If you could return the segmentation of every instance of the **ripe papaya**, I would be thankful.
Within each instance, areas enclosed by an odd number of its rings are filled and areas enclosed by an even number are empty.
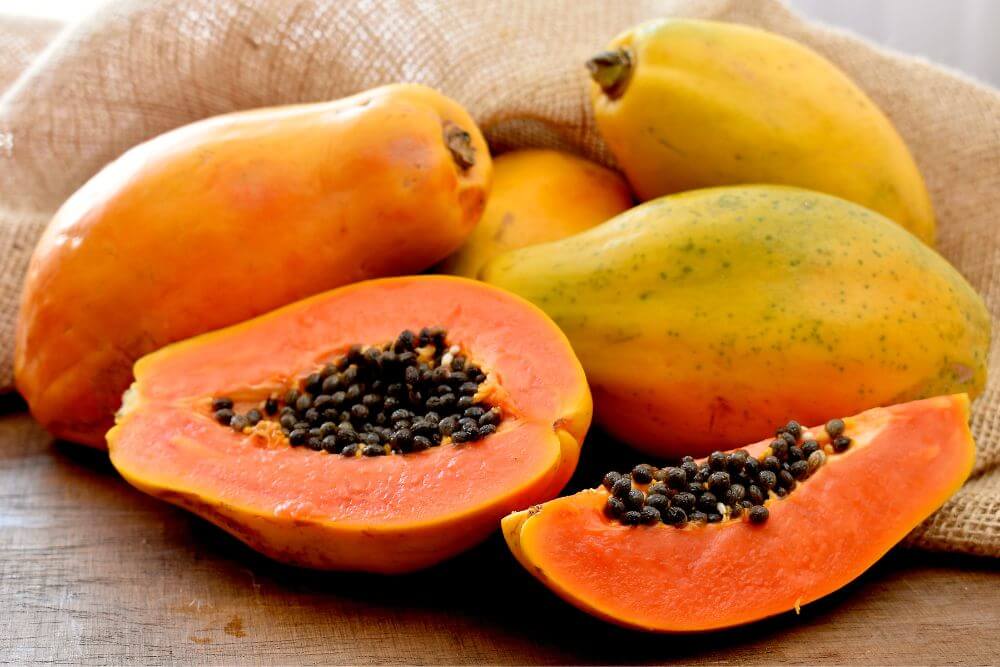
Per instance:
[[[491,193],[480,221],[464,245],[441,264],[442,272],[474,278],[488,261],[502,252],[540,243],[557,240],[592,227],[628,209],[632,204],[632,197],[628,186],[619,174],[593,162],[561,151],[538,149],[527,149],[506,153],[494,159],[494,173]]]
[[[168,343],[243,320],[323,290],[367,278],[418,272],[441,260],[460,246],[479,218],[488,190],[492,165],[484,139],[465,109],[436,91],[419,85],[390,85],[336,101],[240,112],[194,123],[137,146],[97,174],[63,205],[44,233],[30,263],[16,332],[15,381],[38,421],[56,436],[101,448],[136,359]]]
[[[620,439],[655,455],[704,454],[715,446],[733,446],[758,438],[783,416],[795,413],[811,423],[881,405],[955,392],[977,395],[985,384],[991,322],[983,302],[961,275],[938,254],[881,215],[839,198],[786,186],[746,186],[705,189],[652,200],[588,231],[566,239],[503,254],[484,268],[483,279],[526,297],[547,312],[568,334],[592,384],[598,423]]]
[[[801,607],[844,586],[868,568],[948,498],[970,474],[974,458],[974,444],[968,428],[968,397],[954,394],[868,411],[840,422],[853,441],[846,451],[826,455],[831,442],[818,428],[803,437],[816,437],[823,449],[810,455],[824,462],[782,497],[773,496],[760,507],[763,522],[748,511],[713,524],[686,522],[680,528],[660,521],[629,527],[611,517],[605,508],[615,505],[614,493],[672,509],[689,493],[669,488],[667,495],[649,492],[660,482],[621,482],[622,476],[611,476],[628,491],[604,486],[557,499],[502,519],[503,535],[519,563],[561,597],[590,614],[624,626],[657,632],[685,632],[711,630],[743,624]],[[766,462],[773,444],[763,441],[739,453],[713,453],[709,463],[720,458],[730,471],[711,474],[728,478],[735,455],[743,457],[739,466],[760,455]]]
[[[107,437],[111,463],[135,487],[201,515],[273,559],[306,567],[395,573],[429,566],[470,547],[495,530],[502,515],[555,496],[573,473],[591,416],[591,399],[583,371],[564,335],[541,311],[517,297],[480,282],[449,276],[415,276],[362,282],[326,292],[240,324],[174,344],[141,358],[135,365],[135,380]]]
[[[593,77],[591,95],[597,126],[640,199],[711,186],[751,183],[780,183],[822,191],[859,203],[899,223],[930,245],[934,243],[934,213],[922,177],[909,151],[887,116],[840,70],[813,50],[786,38],[752,27],[703,20],[665,19],[644,23],[617,36],[606,50],[587,62]]]

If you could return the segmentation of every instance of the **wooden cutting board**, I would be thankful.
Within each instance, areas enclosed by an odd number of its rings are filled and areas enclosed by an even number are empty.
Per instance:
[[[210,524],[135,491],[117,476],[104,453],[53,441],[26,415],[18,400],[0,400],[0,662],[59,662],[72,664],[165,663],[515,664],[618,663],[740,663],[994,664],[1000,661],[1000,567],[996,561],[895,550],[853,585],[802,610],[741,629],[697,636],[659,637],[624,631],[593,620],[558,600],[516,565],[498,535],[475,550],[427,572],[401,577],[317,573],[278,565],[259,556]],[[573,488],[592,486],[608,466],[635,460],[635,455],[590,443]],[[638,577],[622,586],[642,584]]]

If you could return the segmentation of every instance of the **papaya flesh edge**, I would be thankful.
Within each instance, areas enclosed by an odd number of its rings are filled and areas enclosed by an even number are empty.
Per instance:
[[[175,344],[140,359],[135,366],[135,381],[107,438],[111,461],[125,479],[140,490],[185,508],[220,526],[253,548],[278,561],[314,568],[399,573],[430,566],[474,545],[495,530],[502,515],[555,496],[572,475],[591,416],[591,399],[583,371],[563,334],[539,309],[515,296],[471,279],[443,276],[416,276],[366,281],[318,295],[241,324]],[[212,420],[211,397],[230,396],[238,406],[259,402],[357,343],[374,345],[392,340],[404,329],[418,330],[424,326],[443,326],[451,342],[461,345],[488,376],[481,388],[486,401],[502,407],[504,416],[497,433],[461,446],[446,443],[423,452],[370,458],[351,458],[290,446],[284,437],[238,433]]]
[[[845,421],[846,431],[855,441],[845,453],[831,455],[820,469],[783,499],[768,499],[769,519],[761,526],[738,520],[681,528],[664,525],[628,527],[611,521],[603,512],[608,493],[603,487],[560,498],[502,519],[503,534],[514,556],[533,575],[567,601],[590,614],[622,626],[654,632],[695,632],[736,626],[801,607],[844,586],[868,568],[946,500],[967,479],[975,459],[974,443],[968,428],[969,399],[964,393],[869,410]],[[747,448],[750,455],[760,455],[770,441],[763,441]]]
[[[15,381],[37,421],[57,437],[101,448],[136,359],[167,344],[242,321],[313,294],[364,279],[421,272],[457,249],[474,227],[485,204],[492,172],[488,147],[471,117],[459,104],[426,86],[396,83],[335,101],[242,111],[196,122],[134,147],[95,175],[60,208],[41,238],[28,268],[16,332]]]

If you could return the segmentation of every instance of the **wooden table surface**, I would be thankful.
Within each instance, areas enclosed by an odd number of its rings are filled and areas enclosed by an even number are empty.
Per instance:
[[[7,396],[0,403],[0,661],[82,664],[161,663],[437,663],[736,663],[995,664],[1000,662],[1000,567],[996,561],[897,549],[849,587],[802,610],[740,629],[694,636],[652,636],[613,628],[588,617],[557,599],[516,565],[498,536],[455,560],[419,574],[397,577],[319,573],[278,565],[258,555],[206,522],[137,492],[121,480],[102,453],[51,440],[26,414],[18,401]],[[610,461],[592,446],[573,485],[591,485]]]

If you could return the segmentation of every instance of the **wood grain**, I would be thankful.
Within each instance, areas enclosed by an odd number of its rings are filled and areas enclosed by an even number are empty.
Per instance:
[[[0,661],[10,663],[121,664],[317,663],[452,664],[728,663],[994,664],[1000,661],[1000,569],[995,561],[895,550],[850,587],[802,610],[741,629],[698,636],[657,637],[620,630],[595,621],[558,600],[515,565],[498,536],[473,551],[427,572],[396,578],[310,572],[278,565],[262,558],[207,523],[135,491],[120,479],[102,453],[51,441],[14,399],[0,399]],[[590,485],[611,458],[634,459],[633,454],[590,446],[591,452],[574,484]],[[642,585],[638,577],[621,585]]]

